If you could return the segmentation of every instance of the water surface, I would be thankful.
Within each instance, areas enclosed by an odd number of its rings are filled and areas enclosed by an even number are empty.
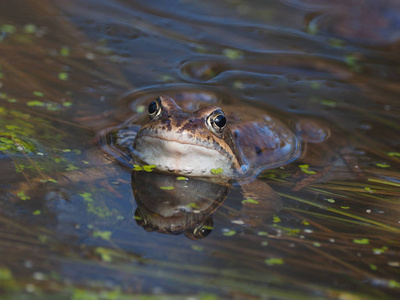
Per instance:
[[[7,1],[0,2],[0,99],[1,194],[0,267],[1,291],[4,297],[87,299],[128,298],[143,295],[162,295],[174,298],[285,299],[390,299],[399,294],[400,282],[399,208],[400,182],[399,88],[400,6],[395,0],[375,1],[205,1],[39,1]],[[102,129],[120,124],[134,113],[135,99],[179,91],[221,91],[251,105],[268,107],[283,116],[292,115],[324,119],[339,133],[338,144],[348,146],[340,153],[360,170],[331,169],[324,181],[310,182],[299,191],[294,191],[299,174],[307,168],[300,162],[261,174],[260,178],[280,194],[282,207],[274,206],[257,226],[242,225],[242,199],[238,190],[231,191],[227,198],[213,205],[213,231],[204,239],[192,240],[183,235],[172,235],[146,231],[135,220],[136,203],[132,192],[131,171],[101,150],[96,137]],[[226,190],[216,188],[224,196]]]

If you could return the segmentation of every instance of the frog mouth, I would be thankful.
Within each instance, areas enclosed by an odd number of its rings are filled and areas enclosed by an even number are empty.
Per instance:
[[[160,136],[148,135],[141,135],[135,142],[133,155],[141,161],[149,165],[156,165],[158,170],[194,176],[216,176],[212,170],[219,169],[223,170],[221,175],[231,176],[232,172],[232,167],[233,163],[231,158],[218,150],[204,145],[190,143],[182,139],[178,140],[174,140]]]

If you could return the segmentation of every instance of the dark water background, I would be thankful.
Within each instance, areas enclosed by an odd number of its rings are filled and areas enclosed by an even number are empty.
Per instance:
[[[0,291],[4,298],[127,299],[157,295],[175,299],[193,297],[197,299],[396,299],[400,292],[400,211],[399,207],[400,111],[400,3],[394,0],[376,1],[296,1],[292,0],[270,1],[40,1],[0,1],[0,146],[2,151],[0,165]],[[256,105],[263,103],[284,114],[306,115],[324,119],[340,132],[338,144],[351,146],[348,154],[361,170],[361,176],[350,176],[345,172],[338,172],[326,182],[311,183],[299,192],[293,192],[298,164],[266,173],[263,179],[281,195],[283,207],[256,229],[233,222],[241,213],[240,194],[233,192],[214,216],[214,230],[208,238],[193,241],[182,235],[172,236],[143,230],[134,220],[135,204],[132,192],[130,171],[102,153],[95,136],[103,128],[119,124],[132,114],[130,105],[137,95],[151,95],[156,91],[225,90],[242,101]]]

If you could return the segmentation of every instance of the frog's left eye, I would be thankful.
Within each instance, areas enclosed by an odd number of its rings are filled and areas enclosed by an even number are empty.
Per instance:
[[[153,119],[160,115],[161,111],[161,100],[162,99],[158,98],[157,99],[151,102],[148,107],[148,114],[151,119]]]
[[[224,113],[221,109],[217,109],[208,116],[207,122],[210,128],[216,133],[222,133],[226,126],[227,122],[227,121],[226,117]]]

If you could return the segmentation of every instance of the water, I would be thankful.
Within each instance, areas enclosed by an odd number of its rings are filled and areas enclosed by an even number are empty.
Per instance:
[[[399,5],[397,1],[238,1],[90,1],[41,1],[37,3],[19,0],[1,2],[0,7],[0,67],[1,192],[0,281],[2,297],[88,299],[129,298],[133,295],[161,295],[176,298],[297,299],[397,299],[400,285],[399,202],[399,76]],[[129,169],[101,151],[95,135],[102,129],[120,124],[132,115],[135,98],[177,90],[194,91],[222,91],[254,106],[266,105],[279,114],[325,119],[340,136],[330,149],[338,155],[335,145],[344,145],[340,156],[361,170],[329,169],[324,181],[311,181],[299,191],[293,190],[307,168],[298,163],[263,173],[260,178],[281,195],[281,203],[249,215],[262,218],[262,223],[252,226],[240,224],[244,214],[240,189],[233,189],[225,199],[225,187],[215,187],[221,197],[212,207],[213,230],[207,237],[193,241],[185,236],[148,232],[141,227],[133,194]],[[209,221],[210,210],[203,217]]]

